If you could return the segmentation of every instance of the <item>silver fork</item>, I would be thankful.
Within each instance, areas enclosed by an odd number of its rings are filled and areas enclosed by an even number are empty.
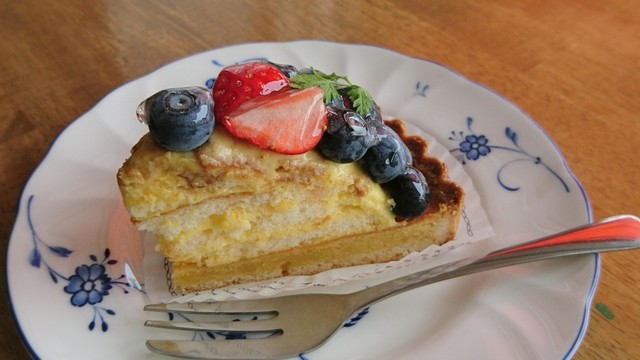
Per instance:
[[[560,233],[493,252],[483,257],[457,261],[395,279],[357,292],[346,294],[303,294],[251,300],[235,300],[218,302],[154,304],[145,306],[144,310],[176,313],[203,314],[221,319],[213,322],[175,321],[161,321],[147,320],[145,326],[184,330],[201,331],[241,335],[242,340],[147,340],[147,348],[158,353],[181,357],[207,359],[273,359],[296,356],[314,349],[325,343],[353,315],[372,304],[405,291],[444,280],[491,269],[564,256],[634,249],[640,248],[640,219],[634,216],[624,215],[606,219],[599,222],[579,227]],[[254,319],[258,320],[244,321],[239,318]]]

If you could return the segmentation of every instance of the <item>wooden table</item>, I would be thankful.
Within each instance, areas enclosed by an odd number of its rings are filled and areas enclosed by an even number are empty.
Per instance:
[[[595,220],[622,213],[640,215],[640,26],[640,7],[636,0],[496,1],[323,1],[272,1],[250,0],[209,1],[82,1],[32,0],[24,1],[3,1],[0,5],[0,142],[1,210],[0,223],[3,258],[23,186],[59,133],[110,91],[167,63],[199,51],[238,43],[314,39],[375,45],[444,64],[474,81],[482,83],[518,105],[552,136],[589,195]],[[640,359],[640,252],[603,255],[600,283],[592,307],[589,330],[574,359]],[[0,313],[0,358],[28,359],[9,311],[8,299],[4,295]]]

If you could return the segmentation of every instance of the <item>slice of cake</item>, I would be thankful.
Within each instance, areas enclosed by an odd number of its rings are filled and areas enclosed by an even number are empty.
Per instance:
[[[240,65],[223,70],[215,83],[212,99],[200,89],[170,89],[159,93],[142,103],[137,115],[150,127],[150,133],[142,137],[118,173],[118,180],[125,206],[137,228],[154,233],[158,248],[171,263],[171,282],[176,292],[183,293],[292,275],[309,275],[334,268],[395,260],[433,244],[441,244],[454,238],[464,195],[457,185],[447,180],[445,164],[426,155],[427,144],[420,138],[407,136],[400,120],[383,123],[377,108],[364,90],[314,70],[305,71],[261,62]],[[333,89],[318,87],[312,80],[319,78],[334,81]],[[354,104],[364,105],[365,111],[359,111]],[[334,89],[338,96],[325,96]],[[238,101],[238,91],[242,91],[243,101]]]

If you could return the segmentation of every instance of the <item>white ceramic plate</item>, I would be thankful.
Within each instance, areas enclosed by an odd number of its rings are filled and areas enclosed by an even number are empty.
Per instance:
[[[62,133],[25,187],[8,250],[7,273],[12,309],[27,346],[34,357],[46,359],[140,359],[163,358],[148,352],[143,342],[149,338],[169,338],[173,333],[144,328],[146,295],[128,284],[127,254],[137,252],[136,243],[109,244],[107,240],[110,218],[120,203],[115,174],[131,147],[147,129],[134,119],[135,108],[140,101],[163,88],[193,85],[209,85],[222,66],[249,59],[260,58],[349,75],[351,81],[369,89],[386,114],[400,117],[432,135],[462,162],[473,180],[497,235],[495,245],[504,245],[545,235],[589,222],[592,214],[585,194],[552,141],[536,123],[503,98],[437,64],[375,47],[308,41],[285,43],[256,43],[217,49],[178,60],[114,91]],[[599,273],[599,256],[588,256],[496,270],[418,289],[377,304],[351,327],[346,327],[324,347],[299,357],[306,359],[464,359],[556,359],[572,357],[585,333],[590,304]]]

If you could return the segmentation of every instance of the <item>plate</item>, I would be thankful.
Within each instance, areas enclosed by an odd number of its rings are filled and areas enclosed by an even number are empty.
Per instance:
[[[113,91],[61,134],[24,188],[8,249],[7,276],[12,310],[27,348],[36,359],[102,359],[164,359],[149,352],[143,343],[148,338],[170,338],[176,334],[142,326],[148,315],[141,310],[148,299],[132,277],[128,258],[140,250],[134,242],[108,243],[109,222],[120,201],[115,175],[132,146],[146,130],[134,117],[137,103],[163,88],[196,85],[210,86],[222,66],[252,59],[263,59],[349,75],[350,80],[367,88],[386,113],[403,119],[435,137],[464,167],[472,179],[497,236],[492,240],[496,246],[504,246],[590,222],[591,210],[584,191],[549,136],[526,114],[491,90],[470,81],[440,65],[371,46],[312,41],[282,43],[252,43],[216,49],[178,60]],[[438,359],[548,359],[569,358],[576,350],[586,330],[589,308],[598,278],[600,261],[598,255],[554,260],[486,272],[425,287],[395,297],[371,307],[368,312],[353,319],[329,343],[316,351],[300,355],[300,359],[421,359],[427,356]],[[465,218],[467,231],[473,231],[473,224]],[[184,334],[198,338],[203,334]]]

